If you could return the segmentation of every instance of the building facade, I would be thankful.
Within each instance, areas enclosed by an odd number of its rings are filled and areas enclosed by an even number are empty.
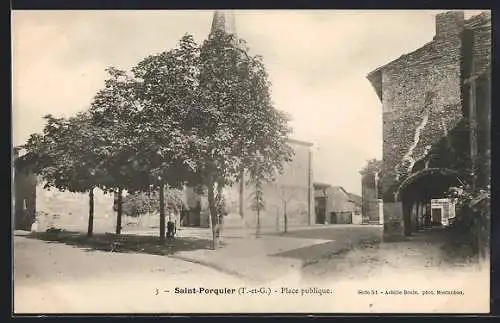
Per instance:
[[[326,184],[314,183],[314,190],[316,224],[362,224],[362,198],[354,194],[348,192],[340,186],[333,186]]]
[[[489,165],[485,163],[471,172],[468,164],[475,160],[475,156],[483,156],[487,161],[489,153],[490,111],[491,13],[485,12],[466,20],[462,11],[452,11],[436,15],[436,35],[429,43],[371,72],[368,77],[382,103],[383,135],[383,157],[382,194],[384,209],[384,232],[388,238],[396,238],[411,234],[415,230],[412,207],[416,206],[418,214],[430,213],[431,198],[441,198],[450,186],[460,185],[474,173],[485,183],[489,177]]]
[[[12,177],[13,183],[13,208],[14,212],[13,216],[14,228],[16,230],[31,230],[31,226],[36,221],[37,201],[36,197],[37,183],[37,178],[31,171],[29,165],[25,165],[23,158],[19,158],[19,152],[15,148],[14,152],[13,165],[12,169],[13,171]]]
[[[259,216],[260,226],[264,229],[281,230],[284,226],[285,211],[287,216],[287,225],[292,226],[310,225],[314,223],[314,209],[312,161],[312,143],[291,139],[287,141],[294,151],[294,155],[291,162],[285,164],[283,171],[273,182],[266,183],[263,188],[263,197],[265,205]],[[224,227],[255,227],[257,220],[256,211],[252,210],[252,196],[255,188],[247,184],[246,179],[242,180],[227,188],[223,192],[226,203],[226,210],[227,214],[224,219]],[[198,193],[194,188],[186,188],[186,198],[189,208],[190,226],[209,227],[209,215],[207,197]]]

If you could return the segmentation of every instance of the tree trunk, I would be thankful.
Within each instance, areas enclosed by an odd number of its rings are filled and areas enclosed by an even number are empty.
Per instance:
[[[165,199],[164,192],[164,187],[163,180],[160,185],[159,192],[160,222],[160,242],[163,243],[165,242],[165,202],[164,197]]]
[[[93,235],[93,231],[94,213],[94,190],[92,187],[89,192],[89,212],[88,225],[88,229],[87,236],[90,237]]]
[[[224,211],[223,209],[224,205],[219,205],[217,213],[218,214],[217,218],[218,228],[217,234],[217,238],[221,239],[222,235],[223,226],[224,220],[223,215],[224,217]],[[220,181],[217,184],[217,188],[218,200],[221,204],[223,200],[223,185]]]
[[[207,186],[208,186],[208,191],[209,213],[209,221],[211,225],[212,233],[212,250],[216,250],[218,246],[218,240],[217,233],[218,229],[217,220],[217,210],[216,203],[214,195],[214,181],[210,180]]]
[[[259,238],[260,236],[260,210],[261,209],[257,208],[257,215],[256,232],[256,238]]]
[[[122,201],[122,191],[124,191],[120,188],[118,191],[117,200],[117,215],[116,230],[116,234],[119,235],[121,234],[122,224],[122,212],[123,208]]]
[[[288,227],[287,209],[287,204],[285,201],[284,206],[284,233],[287,233]]]

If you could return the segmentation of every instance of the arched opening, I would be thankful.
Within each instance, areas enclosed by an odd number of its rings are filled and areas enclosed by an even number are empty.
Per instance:
[[[403,206],[403,216],[404,232],[406,236],[411,235],[411,233],[424,229],[445,224],[454,207],[453,200],[447,198],[447,193],[450,187],[463,185],[458,172],[454,170],[445,168],[428,168],[417,171],[404,180],[399,187],[396,193],[397,200],[401,201]]]

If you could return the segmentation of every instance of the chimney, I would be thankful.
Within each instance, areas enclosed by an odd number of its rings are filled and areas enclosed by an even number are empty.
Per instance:
[[[436,38],[445,38],[449,36],[456,36],[462,33],[464,26],[465,20],[463,11],[450,11],[442,13],[436,15]]]

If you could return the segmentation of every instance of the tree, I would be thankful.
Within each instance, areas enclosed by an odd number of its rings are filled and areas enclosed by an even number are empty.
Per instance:
[[[262,170],[258,175],[263,178],[272,178],[283,169],[283,163],[291,159],[292,151],[287,142],[287,137],[290,131],[287,115],[275,109],[270,98],[270,84],[261,57],[249,55],[242,41],[221,31],[211,34],[201,47],[199,61],[199,86],[196,104],[191,106],[189,123],[197,137],[192,141],[193,155],[192,159],[196,164],[195,168],[198,181],[207,187],[207,192],[210,212],[209,213],[213,239],[213,249],[217,248],[220,215],[216,204],[217,196],[222,194],[223,188],[241,178],[242,172],[253,164],[256,156],[261,156]]]
[[[251,209],[256,212],[257,216],[256,227],[256,238],[260,237],[261,230],[260,223],[260,212],[265,209],[265,204],[263,191],[262,182],[261,181],[257,181],[254,185],[254,190],[251,195],[252,201],[251,205]]]
[[[103,172],[99,167],[100,157],[95,148],[99,146],[102,138],[99,134],[99,130],[92,125],[89,113],[79,113],[75,117],[67,118],[56,118],[50,115],[45,116],[46,124],[42,135],[32,134],[24,146],[34,163],[34,171],[46,181],[45,188],[54,187],[62,191],[89,193],[89,219],[87,236],[92,236],[93,232],[94,200],[94,188],[99,185]]]
[[[186,35],[180,41],[177,47],[169,51],[147,57],[132,69],[136,82],[135,87],[135,95],[141,107],[136,124],[136,134],[138,138],[139,158],[138,162],[148,173],[150,187],[159,190],[160,230],[160,238],[163,243],[165,239],[165,186],[179,188],[190,179],[190,175],[193,171],[194,162],[189,151],[197,139],[191,128],[188,116],[196,102],[197,84],[197,62],[199,48],[193,40],[192,36]]]
[[[247,168],[247,172],[248,172],[250,176],[249,183],[251,183],[254,189],[251,193],[251,209],[256,212],[257,217],[256,226],[256,238],[260,237],[261,230],[260,223],[260,212],[265,209],[265,204],[263,188],[264,185],[269,179],[264,176],[264,170],[265,164],[262,159],[262,156],[256,156],[253,163]]]
[[[276,192],[277,190],[277,195],[282,204],[283,208],[284,222],[284,233],[288,233],[288,212],[287,214],[289,204],[295,197],[295,188],[292,186],[279,184],[275,186]]]
[[[369,160],[368,160],[365,166],[360,170],[360,174],[362,175],[373,174],[378,173],[382,171],[382,167],[383,163],[381,160],[373,159]]]
[[[138,125],[141,109],[136,94],[137,82],[124,71],[114,68],[107,68],[109,76],[105,81],[105,87],[97,92],[93,100],[90,110],[92,125],[97,128],[102,139],[99,146],[95,148],[100,157],[99,168],[103,170],[104,177],[98,185],[106,192],[115,192],[115,209],[117,213],[116,234],[120,234],[123,206],[123,193],[125,189],[131,191],[147,191],[150,186],[150,181],[147,175],[149,170],[141,165],[141,134]]]

